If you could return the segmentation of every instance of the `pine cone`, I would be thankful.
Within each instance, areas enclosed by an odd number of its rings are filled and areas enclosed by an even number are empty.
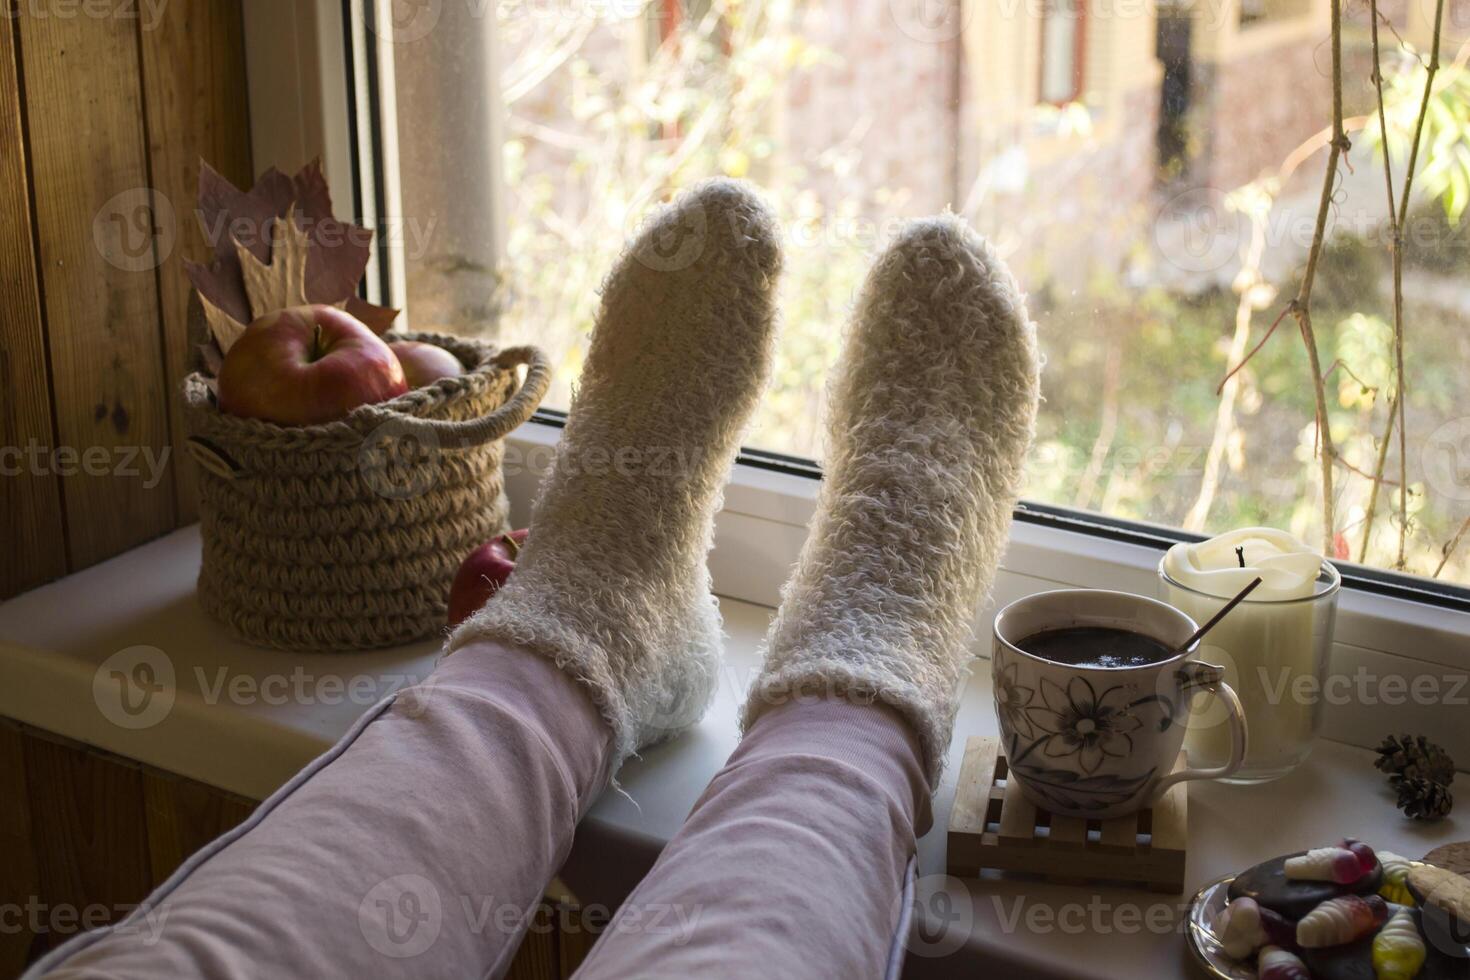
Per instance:
[[[1379,757],[1375,762],[1376,768],[1388,774],[1391,785],[1398,787],[1403,780],[1422,779],[1448,787],[1452,783],[1455,773],[1454,762],[1441,746],[1429,741],[1423,735],[1415,736],[1406,734],[1400,737],[1387,736],[1377,750]]]
[[[1410,819],[1430,821],[1437,820],[1447,815],[1453,806],[1453,799],[1449,790],[1445,786],[1420,777],[1402,778],[1398,783],[1398,806]]]

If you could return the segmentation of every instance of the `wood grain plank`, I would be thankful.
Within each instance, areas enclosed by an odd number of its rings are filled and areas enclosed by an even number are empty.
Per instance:
[[[558,928],[560,980],[569,980],[590,953],[608,923],[606,917],[592,915],[579,908],[567,908],[562,910]]]
[[[538,909],[530,931],[526,934],[513,960],[506,980],[559,980],[560,975],[557,921],[554,909],[543,902]]]
[[[989,807],[989,790],[995,775],[999,744],[994,738],[973,737],[968,740],[957,779],[954,802],[949,825],[951,832],[972,833],[983,832]]]
[[[1152,891],[1168,894],[1174,894],[1182,891],[1186,870],[1188,839],[1188,782],[1180,782],[1169,788],[1161,799],[1152,807],[1149,863],[1153,872],[1146,880]],[[1187,765],[1187,757],[1181,752],[1177,764],[1179,768]]]
[[[66,573],[60,482],[49,466],[38,466],[30,448],[47,449],[55,445],[49,379],[45,359],[45,340],[35,254],[24,135],[13,0],[0,0],[0,87],[0,213],[6,217],[0,224],[0,390],[5,393],[0,402],[0,517],[0,540],[5,541],[6,559],[0,562],[0,600]]]
[[[156,468],[170,447],[153,238],[171,238],[175,222],[154,207],[147,172],[138,48],[139,19],[125,16],[83,16],[65,0],[31,0],[18,18],[31,156],[36,225],[58,444],[76,456],[62,478],[70,567],[82,568],[170,530],[174,525],[174,481]]]
[[[1043,876],[1056,883],[1077,884],[1093,881],[1142,885],[1154,891],[1178,895],[1183,889],[1187,840],[1186,786],[1175,786],[1157,806],[1112,820],[1092,820],[1043,812],[1027,801],[1003,754],[996,756],[997,740],[977,738],[967,742],[953,805],[948,860],[949,874],[971,878],[980,870],[1014,871]],[[973,773],[989,772],[981,784],[972,784]],[[1151,834],[1150,845],[1138,844],[1139,832]],[[990,823],[999,823],[995,834],[984,832]],[[1038,836],[1038,822],[1047,828],[1045,836]],[[995,786],[996,779],[1004,779],[1003,787]],[[1088,839],[1094,830],[1098,839]]]
[[[1131,853],[1136,850],[1138,842],[1138,825],[1136,814],[1131,816],[1102,821],[1099,844],[1105,849],[1111,849],[1123,853]]]
[[[192,854],[246,819],[254,808],[250,802],[201,783],[146,768],[143,773],[143,789],[152,884],[155,888],[164,881]]]
[[[150,892],[150,879],[141,771],[113,759],[69,745],[25,734],[24,739],[26,786],[33,814],[45,814],[45,819],[32,821],[32,845],[37,865],[40,896],[49,912],[47,941],[53,946],[82,930],[119,919]]]
[[[170,254],[163,256],[158,278],[165,350],[173,472],[179,524],[197,521],[197,471],[182,447],[185,438],[180,387],[191,366],[192,348],[186,324],[190,285],[184,271],[184,260],[207,261],[213,249],[194,215],[201,157],[238,187],[248,187],[253,180],[241,0],[170,0],[154,28],[141,30],[142,73],[147,117],[148,153],[153,182],[158,194],[169,200],[178,219],[178,234]]]
[[[949,873],[955,875],[974,875],[979,866],[980,851],[990,808],[990,790],[995,778],[1000,743],[993,738],[971,737],[967,742],[957,780],[946,842],[946,860]]]
[[[1183,851],[1187,848],[1188,830],[1187,804],[1188,794],[1188,782],[1180,782],[1169,788],[1164,795],[1152,808],[1151,845],[1154,849]],[[1186,765],[1185,756],[1181,753],[1179,767]]]
[[[1001,819],[998,834],[1002,842],[1029,846],[1038,843],[1035,835],[1036,823],[1036,807],[1023,795],[1018,781],[1012,778],[1007,781]]]
[[[39,878],[31,843],[32,833],[30,807],[26,785],[23,735],[15,726],[0,723],[0,856],[0,907],[26,909],[39,897]],[[23,915],[18,923],[6,923],[20,927],[0,929],[0,976],[18,976],[31,958],[32,951],[41,939],[33,929],[31,916]]]
[[[1080,849],[1086,842],[1086,821],[1079,818],[1053,815],[1050,822],[1049,843],[1054,846]]]

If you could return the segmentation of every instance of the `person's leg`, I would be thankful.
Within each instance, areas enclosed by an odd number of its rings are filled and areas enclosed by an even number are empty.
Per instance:
[[[247,823],[197,854],[136,913],[116,928],[82,935],[37,965],[35,973],[49,977],[459,977],[497,973],[507,966],[551,874],[566,857],[576,821],[606,783],[612,733],[578,684],[542,657],[485,643],[446,661],[426,685],[407,691],[259,808]]]
[[[1034,331],[1013,280],[994,253],[952,216],[914,224],[882,257],[867,281],[831,400],[829,452],[816,520],[772,628],[766,662],[746,704],[746,738],[584,963],[581,978],[684,976],[704,970],[721,977],[829,978],[898,975],[906,929],[904,893],[916,834],[928,828],[927,802],[948,748],[976,605],[991,581],[1003,549],[1035,418],[1039,377]]]
[[[906,907],[902,899],[916,834],[927,828],[929,792],[918,743],[909,726],[891,707],[824,698],[812,703],[791,703],[772,709],[755,723],[646,878],[624,902],[577,975],[580,979],[681,976],[815,978],[882,976],[902,942],[894,942]]]
[[[203,850],[119,927],[79,937],[37,965],[36,974],[73,977],[243,976],[474,977],[503,972],[525,927],[524,916],[565,856],[576,821],[628,753],[697,723],[714,691],[721,627],[705,564],[720,493],[770,366],[779,253],[775,224],[761,203],[735,182],[703,184],[663,211],[631,245],[608,280],[571,416],[533,512],[532,531],[508,585],[451,637],[442,663],[424,686],[372,711],[348,737],[264,805],[244,827]]]
[[[449,652],[477,639],[490,639],[542,653],[583,682],[614,733],[613,772],[635,750],[672,737],[699,721],[714,694],[722,641],[721,623],[707,565],[718,507],[745,429],[764,387],[773,355],[775,281],[781,267],[777,227],[764,205],[733,181],[706,182],[640,237],[603,287],[603,319],[618,329],[595,331],[553,468],[538,496],[531,532],[506,587],[451,637]]]

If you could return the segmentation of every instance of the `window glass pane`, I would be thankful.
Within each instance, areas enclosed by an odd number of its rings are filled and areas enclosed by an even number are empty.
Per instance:
[[[1323,484],[1313,372],[1292,305],[1302,282],[1321,195],[1332,103],[1328,0],[1253,0],[1244,4],[919,0],[507,0],[494,7],[504,107],[501,335],[544,344],[560,371],[550,404],[565,406],[580,366],[601,280],[648,210],[691,182],[716,173],[748,178],[762,186],[784,224],[787,261],[781,291],[784,331],[775,377],[751,440],[758,447],[820,459],[823,384],[839,350],[842,326],[871,256],[899,221],[953,207],[996,243],[1026,287],[1048,361],[1041,421],[1027,494],[1037,500],[1206,532],[1262,522],[1323,542]],[[1333,554],[1389,568],[1398,564],[1401,458],[1409,486],[1403,565],[1412,572],[1470,584],[1470,536],[1444,558],[1470,513],[1470,206],[1470,0],[1446,0],[1442,48],[1401,249],[1407,437],[1388,439],[1377,500],[1371,493],[1395,390],[1394,271],[1365,3],[1345,0],[1343,98],[1352,148],[1335,187],[1310,307],[1335,462],[1332,468]],[[1381,59],[1397,194],[1424,85],[1434,0],[1384,0]],[[413,141],[418,112],[399,95],[399,139]],[[466,180],[480,170],[468,160],[442,171]],[[1259,344],[1246,368],[1225,378]]]

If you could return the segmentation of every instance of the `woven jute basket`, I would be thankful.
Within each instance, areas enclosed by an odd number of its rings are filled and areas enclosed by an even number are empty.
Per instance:
[[[202,607],[235,635],[252,643],[290,650],[343,651],[382,647],[421,639],[444,629],[450,585],[460,563],[478,544],[507,529],[508,507],[502,475],[503,438],[533,414],[550,384],[550,365],[535,347],[498,348],[482,341],[420,333],[391,337],[432,342],[454,352],[468,369],[462,377],[442,380],[384,403],[359,407],[340,422],[291,428],[221,413],[204,377],[193,374],[184,382],[189,453],[201,464],[200,502],[203,563],[197,590]],[[519,366],[528,368],[517,385]]]

